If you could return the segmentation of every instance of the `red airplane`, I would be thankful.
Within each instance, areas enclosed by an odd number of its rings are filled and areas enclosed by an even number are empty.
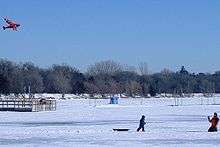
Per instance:
[[[3,30],[12,28],[14,31],[17,31],[17,27],[21,26],[19,25],[21,24],[18,24],[6,18],[4,18],[5,22],[9,25],[5,26],[3,26]]]

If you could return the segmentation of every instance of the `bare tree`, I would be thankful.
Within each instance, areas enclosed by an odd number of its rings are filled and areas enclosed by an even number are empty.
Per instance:
[[[87,73],[90,75],[98,75],[102,74],[100,75],[107,74],[112,75],[112,74],[122,71],[122,66],[118,63],[111,60],[106,60],[108,61],[102,61],[98,62],[93,65],[90,65],[87,70]]]
[[[146,62],[142,62],[138,64],[138,68],[140,75],[148,75],[149,74],[148,65]]]
[[[90,82],[86,82],[84,83],[85,87],[87,93],[90,94],[91,97],[93,97],[95,93],[96,95],[98,92],[98,87],[93,83]]]
[[[142,91],[141,86],[138,82],[134,81],[129,81],[131,82],[127,82],[126,85],[126,92],[129,96],[133,97],[137,95],[140,95],[141,93],[141,89]]]
[[[0,74],[4,77],[7,82],[5,86],[6,86],[5,89],[7,86],[7,90],[6,88],[5,91],[7,93],[13,93],[17,94],[22,93],[23,85],[21,73],[20,67],[15,63],[4,59],[0,59]]]
[[[123,67],[123,71],[133,72],[136,73],[137,71],[137,70],[135,66],[125,65]]]
[[[73,73],[78,71],[78,70],[67,65],[63,64],[64,65],[53,65],[47,72],[46,78],[45,78],[44,82],[46,89],[47,90],[51,92],[55,92],[62,93],[62,96],[63,98],[65,93],[70,93],[72,90],[71,84]]]
[[[167,68],[163,68],[165,69],[161,70],[161,74],[165,76],[167,76],[173,73],[174,73],[174,72]]]
[[[113,76],[122,71],[123,67],[118,63],[111,60],[106,60],[108,61],[103,61],[95,63],[94,65],[90,65],[88,69],[87,68],[87,73],[88,75],[93,77],[94,79],[93,83],[98,89],[98,93],[102,95],[103,97],[107,94],[115,94],[115,93],[117,90],[115,82],[113,79]]]
[[[30,86],[32,94],[33,93],[38,93],[43,91],[43,79],[40,74],[40,69],[37,67],[32,63],[26,63],[22,65],[22,70],[21,68],[23,80],[24,86],[24,88],[25,86],[27,90],[29,86]]]
[[[118,82],[112,81],[110,84],[110,92],[112,95],[116,94],[120,94],[121,95],[123,93],[124,89],[123,85],[121,85],[123,84]]]

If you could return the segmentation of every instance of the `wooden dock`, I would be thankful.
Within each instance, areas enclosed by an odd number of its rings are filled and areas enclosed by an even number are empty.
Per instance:
[[[0,100],[0,111],[9,111],[26,112],[30,112],[47,111],[55,111],[56,109],[56,100],[42,99],[10,99],[6,99],[4,100]]]

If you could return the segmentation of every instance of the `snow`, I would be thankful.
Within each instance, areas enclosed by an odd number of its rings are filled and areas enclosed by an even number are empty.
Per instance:
[[[207,120],[207,116],[211,115],[215,112],[219,113],[220,105],[198,105],[201,100],[200,98],[195,99],[192,101],[198,101],[198,104],[177,106],[173,106],[175,99],[171,98],[150,98],[146,99],[140,98],[135,99],[128,98],[124,99],[119,99],[119,105],[110,105],[108,99],[97,100],[85,99],[61,100],[56,101],[58,105],[56,111],[40,112],[0,112],[0,146],[12,146],[17,147],[22,146],[41,146],[39,147],[74,146],[78,147],[85,146],[92,147],[105,146],[130,147],[139,146],[143,147],[150,146],[196,146],[200,147],[205,146],[219,146],[220,142],[220,136],[219,132],[211,133],[207,132],[210,124]],[[136,132],[140,118],[143,113],[146,117],[146,121],[147,123],[145,127],[146,132]],[[125,132],[121,132],[113,131],[113,128],[127,128],[131,130]],[[219,98],[215,97],[217,101]]]

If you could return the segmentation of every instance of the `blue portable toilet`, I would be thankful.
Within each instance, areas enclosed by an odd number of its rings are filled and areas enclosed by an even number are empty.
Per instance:
[[[110,104],[118,104],[118,97],[114,96],[110,98]]]

